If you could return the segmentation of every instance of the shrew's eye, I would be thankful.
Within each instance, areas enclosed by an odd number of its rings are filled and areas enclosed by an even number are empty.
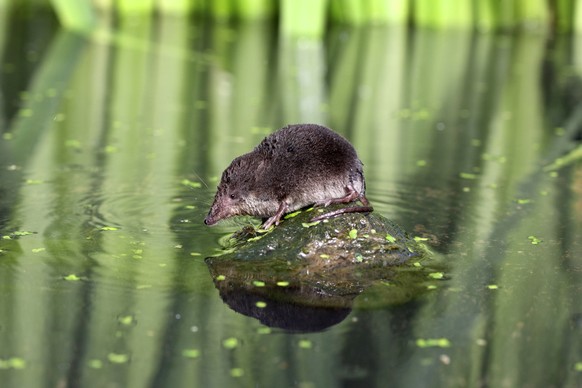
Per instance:
[[[230,198],[233,199],[235,199],[235,194],[230,194]]]

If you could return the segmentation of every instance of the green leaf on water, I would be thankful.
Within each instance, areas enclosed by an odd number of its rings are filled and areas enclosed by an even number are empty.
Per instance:
[[[218,281],[224,281],[226,279],[225,275],[218,275],[215,279]]]
[[[312,226],[318,225],[320,222],[321,221],[316,221],[314,222],[302,223],[302,226],[306,228],[308,228]]]
[[[100,369],[103,367],[103,363],[101,360],[97,359],[92,359],[88,361],[88,366],[91,368],[96,369]]]
[[[244,370],[241,368],[232,368],[230,371],[230,375],[233,377],[240,377],[244,376]]]
[[[287,281],[279,281],[275,284],[280,287],[285,287],[289,286],[290,283]]]
[[[298,343],[299,348],[304,349],[311,349],[313,345],[311,341],[306,339],[300,339]]]
[[[116,231],[119,229],[116,227],[108,226],[104,226],[99,229],[102,231]]]
[[[74,274],[70,274],[66,276],[65,275],[64,280],[69,281],[78,281],[82,279],[78,276]]]
[[[272,329],[268,327],[260,327],[256,329],[257,334],[261,334],[263,335],[272,333]]]
[[[196,349],[183,349],[181,353],[183,357],[192,359],[197,358],[200,356],[200,350]]]
[[[238,339],[234,337],[230,337],[228,338],[223,340],[222,342],[222,346],[227,349],[233,349],[237,347],[239,343]]]
[[[127,316],[122,316],[118,317],[118,322],[123,325],[129,326],[130,325],[134,322],[134,317],[131,315],[125,315]]]
[[[358,231],[355,229],[351,229],[349,233],[349,237],[352,239],[356,239],[358,235]]]
[[[530,241],[532,245],[537,245],[541,243],[542,241],[542,240],[532,235],[528,236],[528,238]]]
[[[129,360],[129,355],[125,354],[115,353],[110,353],[106,356],[110,363],[119,364],[127,363]]]
[[[574,368],[576,371],[581,372],[582,372],[582,362],[577,362],[576,364],[575,362]]]
[[[433,279],[443,279],[444,277],[444,273],[442,272],[435,272],[428,274],[428,276]]]
[[[330,255],[326,254],[320,254],[319,257],[323,259],[329,259],[330,257]]]
[[[257,280],[253,280],[252,283],[255,287],[265,287],[265,282]]]
[[[390,234],[387,234],[386,236],[386,240],[390,242],[390,243],[394,243],[396,240],[396,238]]]
[[[489,284],[491,285],[487,285],[487,288],[493,290],[499,289],[499,286],[494,284]]]
[[[32,249],[32,252],[34,253],[38,253],[42,252],[46,250],[46,248],[36,248]]]
[[[18,237],[31,235],[36,233],[33,232],[25,231],[16,231],[11,234],[14,236],[18,236]]]
[[[469,180],[473,180],[478,178],[478,175],[472,173],[462,172],[459,174],[460,178]]]
[[[450,347],[451,345],[450,341],[448,339],[444,338],[433,338],[429,339],[417,339],[416,341],[416,345],[421,348],[435,347],[446,348]]]
[[[0,370],[11,369],[24,369],[26,366],[26,362],[23,358],[15,357],[10,357],[12,358],[4,359],[0,359]]]
[[[267,303],[263,301],[258,301],[255,303],[256,307],[261,308],[265,308],[267,305]]]

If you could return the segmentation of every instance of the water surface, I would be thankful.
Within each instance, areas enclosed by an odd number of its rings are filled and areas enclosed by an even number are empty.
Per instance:
[[[582,386],[582,163],[556,160],[580,145],[582,120],[581,65],[569,38],[534,35],[493,35],[384,28],[330,30],[325,41],[282,41],[271,25],[207,25],[180,18],[159,18],[156,22],[120,23],[119,30],[87,39],[58,30],[52,18],[38,16],[34,28],[16,23],[1,34],[0,237],[0,376],[3,386],[165,387],[286,386],[311,387],[360,386],[458,386]],[[239,219],[211,228],[202,225],[219,176],[232,158],[252,149],[264,136],[285,124],[312,121],[333,128],[352,141],[365,165],[369,198],[380,213],[399,224],[413,236],[424,237],[444,275],[420,295],[398,298],[399,303],[367,303],[378,293],[372,288],[362,292],[343,321],[317,333],[292,333],[264,326],[257,320],[235,312],[222,302],[203,259],[218,252],[220,238],[249,222]],[[406,296],[411,284],[379,284]]]

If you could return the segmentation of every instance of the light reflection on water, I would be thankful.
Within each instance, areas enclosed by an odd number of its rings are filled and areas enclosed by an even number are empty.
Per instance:
[[[580,67],[570,58],[565,40],[546,41],[540,36],[501,36],[375,28],[331,31],[327,42],[275,42],[270,26],[190,26],[183,20],[161,20],[152,43],[148,31],[127,28],[115,42],[85,41],[60,32],[42,49],[21,84],[3,83],[3,137],[0,141],[0,235],[5,236],[0,243],[0,378],[10,386],[37,386],[41,382],[88,386],[208,386],[339,385],[396,386],[508,385],[580,385],[580,253],[580,162],[551,172],[542,167],[580,143],[577,98]],[[434,290],[412,299],[408,284],[382,284],[364,291],[345,320],[321,333],[294,335],[278,330],[269,331],[256,320],[234,312],[221,301],[203,259],[217,251],[219,238],[248,222],[240,219],[209,229],[201,223],[212,200],[217,177],[232,158],[252,149],[269,131],[291,122],[322,121],[350,139],[364,160],[369,197],[378,212],[397,222],[413,235],[426,237],[446,276]],[[377,298],[390,286],[403,302],[387,305]],[[22,63],[18,53],[8,45],[2,56],[3,63]],[[10,365],[10,358],[25,360],[25,372]],[[19,92],[26,88],[30,96],[18,101]],[[24,108],[16,112],[14,100]]]

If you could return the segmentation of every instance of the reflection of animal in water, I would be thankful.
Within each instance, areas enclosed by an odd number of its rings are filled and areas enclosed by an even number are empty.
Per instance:
[[[221,297],[226,304],[235,311],[244,315],[258,319],[263,324],[270,327],[283,329],[292,332],[316,332],[324,330],[341,322],[348,316],[351,311],[351,297],[346,297],[345,304],[348,306],[310,306],[306,304],[302,305],[296,301],[287,301],[272,299],[264,295],[256,295],[242,288],[237,288],[219,287]],[[265,307],[257,307],[258,302],[265,303]]]
[[[369,205],[365,193],[365,183],[362,165],[352,145],[345,139],[328,128],[313,124],[298,124],[285,127],[265,138],[254,150],[235,159],[223,173],[213,204],[204,222],[211,226],[220,220],[237,215],[248,215],[267,218],[263,225],[266,230],[273,224],[278,225],[282,216],[287,212],[293,211],[309,205],[326,206],[335,203],[347,203],[360,200],[363,205],[344,208],[313,218],[319,220],[350,212],[369,212],[373,210]]]

